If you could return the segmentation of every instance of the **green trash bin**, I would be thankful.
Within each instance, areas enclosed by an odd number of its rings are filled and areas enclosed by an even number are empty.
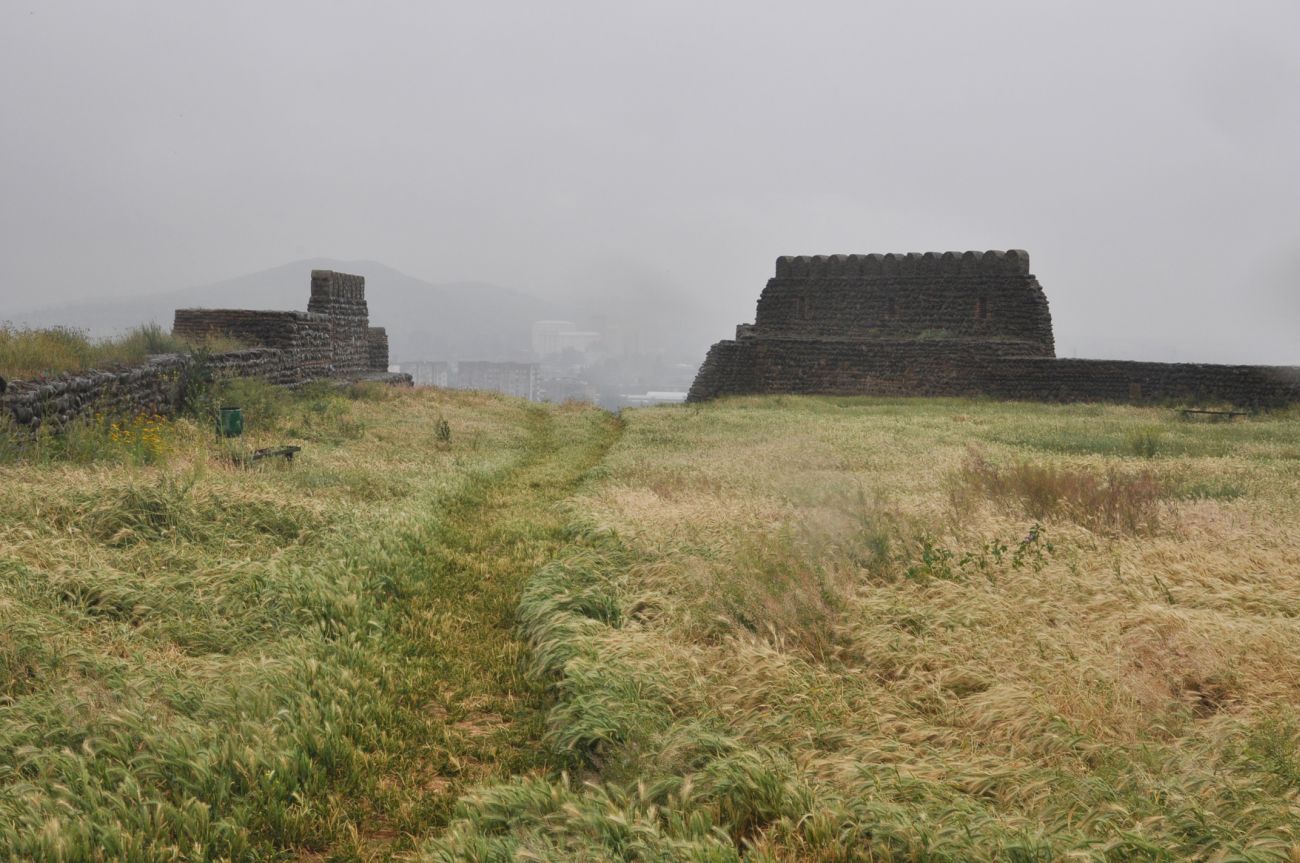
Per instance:
[[[219,436],[228,438],[241,436],[244,428],[244,421],[241,408],[237,407],[220,407],[218,412],[217,427]]]

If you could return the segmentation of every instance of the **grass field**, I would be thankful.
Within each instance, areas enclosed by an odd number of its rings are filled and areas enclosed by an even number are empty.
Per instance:
[[[548,754],[537,746],[547,695],[524,671],[513,619],[522,584],[566,536],[562,514],[551,506],[600,455],[615,429],[609,417],[591,409],[543,409],[512,400],[461,393],[315,390],[292,398],[245,385],[251,447],[294,441],[305,448],[294,463],[238,469],[207,429],[187,421],[154,423],[155,458],[136,459],[139,441],[106,437],[76,451],[95,457],[68,461],[64,452],[0,466],[0,836],[0,860],[384,860],[443,825],[461,789],[546,764]],[[440,418],[452,432],[448,443],[436,435]]]
[[[305,447],[296,464],[237,469],[207,430],[186,420],[157,424],[143,459],[138,432],[0,465],[0,859],[568,861],[1300,860],[1300,424],[1291,413],[1216,424],[1179,421],[1170,410],[961,401],[768,398],[608,414],[462,393],[363,389],[247,394],[253,446],[296,441]]]
[[[466,800],[451,834],[425,849],[428,859],[528,860],[1300,860],[1300,464],[1300,424],[1287,416],[1224,424],[1181,423],[1171,410],[962,402],[771,398],[635,412],[604,465],[603,479],[571,500],[572,519],[584,539],[533,581],[521,610],[538,673],[557,688],[547,740],[588,766],[560,781],[522,780],[482,790]]]
[[[196,347],[186,341],[176,338],[156,324],[142,325],[114,338],[91,339],[82,331],[66,328],[23,329],[0,321],[0,374],[11,380],[26,380],[95,368],[139,364],[152,354],[185,352]],[[240,346],[237,341],[227,338],[213,338],[205,347],[213,351],[231,350]]]

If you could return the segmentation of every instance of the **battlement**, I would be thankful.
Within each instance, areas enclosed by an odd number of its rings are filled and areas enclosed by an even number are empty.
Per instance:
[[[877,277],[932,278],[957,275],[1026,276],[1030,275],[1028,251],[1014,249],[1003,251],[993,250],[985,251],[906,253],[890,253],[781,256],[776,259],[775,275],[779,278],[866,278]]]
[[[363,276],[328,270],[311,270],[311,301],[315,302],[326,301],[365,302],[365,280]]]
[[[758,300],[753,333],[758,336],[827,339],[924,338],[967,339],[1000,344],[1019,342],[1018,354],[1049,357],[1055,350],[1048,301],[1030,270],[1028,252],[1012,251],[786,256],[777,259],[775,273]]]

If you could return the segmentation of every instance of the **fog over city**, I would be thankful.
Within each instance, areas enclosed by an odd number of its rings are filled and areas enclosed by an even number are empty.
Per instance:
[[[568,318],[584,329],[600,318],[675,362],[690,364],[752,314],[777,255],[1025,248],[1051,304],[1058,355],[1300,365],[1300,51],[1300,5],[1293,2],[676,2],[437,3],[357,2],[2,2],[0,12],[0,320],[52,322],[50,310],[196,288],[310,259],[371,262],[467,297],[494,291],[472,314]],[[439,306],[401,300],[371,316],[392,334],[395,359],[453,359],[437,344]],[[383,293],[382,279],[371,274],[367,291]]]

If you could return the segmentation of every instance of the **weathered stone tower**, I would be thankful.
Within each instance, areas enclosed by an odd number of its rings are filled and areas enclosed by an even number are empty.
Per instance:
[[[1036,278],[1030,273],[1028,252],[1008,251],[778,257],[775,276],[769,280],[758,301],[755,324],[738,326],[736,340],[715,344],[689,393],[693,401],[729,392],[762,391],[785,386],[781,379],[793,368],[800,369],[793,391],[839,390],[864,374],[874,379],[873,390],[910,390],[927,369],[949,362],[968,362],[970,355],[1054,357],[1054,342],[1048,302]]]
[[[368,370],[368,310],[364,295],[365,277],[328,270],[313,270],[311,274],[311,292],[308,304],[308,312],[328,317],[330,329],[331,358],[334,374],[339,375],[357,374]]]
[[[988,395],[1001,398],[1073,401],[1216,401],[1263,405],[1300,401],[1300,368],[1156,363],[1107,360],[1056,359],[1051,317],[1044,292],[1029,268],[1029,255],[1021,250],[1002,251],[781,257],[758,302],[755,323],[738,325],[736,339],[717,342],[710,350],[689,392],[689,402],[733,394],[792,393],[847,395]]]
[[[1029,255],[1020,249],[1006,252],[840,255],[778,258],[775,277],[770,279],[759,300],[753,334],[777,337],[862,340],[877,339],[956,339],[980,341],[1005,353],[1053,355],[1052,325],[1044,293],[1029,269]]]

